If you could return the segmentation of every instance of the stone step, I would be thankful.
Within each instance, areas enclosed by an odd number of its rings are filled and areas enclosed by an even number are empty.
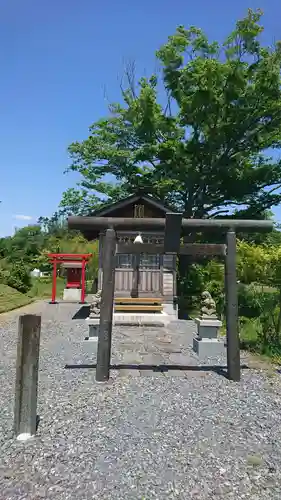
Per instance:
[[[162,303],[162,298],[150,297],[115,297],[114,300],[115,304],[135,304],[137,305],[142,304],[150,304],[161,305]]]
[[[164,309],[162,305],[150,305],[140,304],[126,305],[122,304],[124,305],[115,305],[114,308],[115,311],[122,311],[126,312],[127,311],[131,312],[132,311],[136,311],[141,312],[139,311],[150,312],[160,312]]]

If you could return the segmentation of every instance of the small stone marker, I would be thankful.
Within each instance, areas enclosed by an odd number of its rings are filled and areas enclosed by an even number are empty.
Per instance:
[[[18,336],[16,371],[15,397],[14,420],[14,431],[18,440],[24,441],[35,435],[37,424],[37,395],[38,377],[39,357],[41,322],[41,316],[33,315],[23,315],[19,317]]]
[[[97,342],[98,340],[99,331],[100,317],[97,317],[93,318],[90,317],[86,319],[89,329],[89,334],[86,338],[85,336],[85,341],[93,341]]]

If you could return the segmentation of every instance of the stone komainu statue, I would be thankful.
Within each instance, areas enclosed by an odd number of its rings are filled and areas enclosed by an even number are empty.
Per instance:
[[[101,294],[101,290],[98,290],[96,294],[93,297],[90,307],[90,317],[92,317],[99,316],[100,314]]]
[[[216,305],[211,295],[208,291],[204,291],[201,296],[201,317],[211,317],[215,318],[216,316]]]

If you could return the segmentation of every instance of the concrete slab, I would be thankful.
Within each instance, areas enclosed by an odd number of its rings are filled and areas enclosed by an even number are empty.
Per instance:
[[[153,326],[160,327],[165,326],[171,321],[171,317],[167,314],[163,313],[146,314],[126,313],[114,313],[113,318],[113,325],[128,325],[133,326],[131,325],[140,326]]]
[[[143,361],[141,362],[145,365],[157,365],[155,366],[164,365],[165,363],[165,358],[158,353],[146,353],[142,354]]]
[[[161,371],[145,370],[141,370],[140,368],[140,376],[143,377],[154,377],[154,378],[158,377],[163,378],[165,376],[164,373],[160,372]]]
[[[163,373],[166,378],[179,377],[185,378],[185,370],[174,369],[170,369],[168,370],[163,372]]]
[[[121,369],[121,367],[118,371],[118,377],[124,378],[129,377],[140,377],[140,371],[136,369]]]
[[[140,355],[138,351],[125,351],[122,356],[122,360],[121,364],[129,365],[131,364],[135,365],[136,364],[142,364],[143,362],[142,356]]]
[[[168,362],[169,364],[185,366],[189,366],[190,364],[190,354],[183,354],[180,352],[178,353],[171,353],[168,358]]]
[[[134,313],[113,313],[113,325],[136,326],[148,326],[163,327],[167,325],[171,320],[171,316],[167,315],[169,314],[161,313],[148,314],[146,313],[142,314]],[[94,325],[99,324],[100,318],[98,317],[94,318],[88,317],[85,321],[90,325]]]

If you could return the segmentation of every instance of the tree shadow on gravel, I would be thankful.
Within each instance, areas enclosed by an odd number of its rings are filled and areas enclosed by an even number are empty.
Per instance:
[[[207,365],[196,366],[192,365],[171,365],[167,364],[163,365],[133,364],[116,364],[110,366],[110,369],[117,370],[129,370],[152,371],[156,373],[163,373],[175,370],[180,371],[203,372],[213,372],[228,379],[227,366]],[[96,364],[66,364],[64,369],[96,369]],[[243,364],[245,365],[241,365],[241,369],[252,369],[247,365]]]
[[[89,317],[90,311],[90,305],[84,305],[73,315],[72,320],[78,320],[82,319],[84,320]]]
[[[36,415],[36,433],[37,431],[41,420],[40,415]]]

